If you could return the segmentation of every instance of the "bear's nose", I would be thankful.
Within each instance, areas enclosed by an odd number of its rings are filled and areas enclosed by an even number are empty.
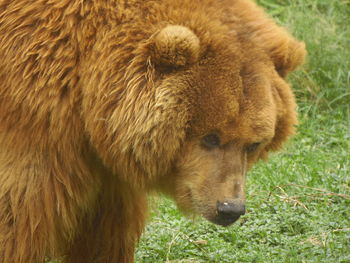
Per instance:
[[[226,226],[231,224],[238,220],[240,216],[245,214],[245,207],[244,203],[240,202],[217,202],[217,222],[221,225]]]

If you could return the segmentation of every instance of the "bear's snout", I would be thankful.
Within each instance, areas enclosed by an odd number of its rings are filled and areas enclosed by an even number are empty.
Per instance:
[[[243,202],[239,201],[226,201],[222,202],[218,201],[217,204],[217,215],[215,219],[215,223],[223,226],[227,226],[233,223],[238,220],[240,216],[245,214],[245,205]]]

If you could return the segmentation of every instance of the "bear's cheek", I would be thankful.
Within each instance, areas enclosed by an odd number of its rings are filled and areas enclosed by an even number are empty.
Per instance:
[[[175,168],[172,175],[167,178],[171,178],[172,184],[172,196],[176,201],[178,206],[183,212],[201,214],[206,206],[210,205],[207,196],[211,191],[209,186],[214,183],[210,174],[214,174],[218,169],[215,161],[209,153],[201,149],[194,143],[188,143],[179,155],[179,157],[175,163]],[[216,204],[214,200],[212,204]]]

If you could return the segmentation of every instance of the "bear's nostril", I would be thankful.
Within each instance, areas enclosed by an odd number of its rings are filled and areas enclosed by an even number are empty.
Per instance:
[[[237,218],[237,220],[240,216],[245,214],[245,205],[239,202],[238,203],[234,202],[217,202],[217,209],[218,217],[225,218]]]

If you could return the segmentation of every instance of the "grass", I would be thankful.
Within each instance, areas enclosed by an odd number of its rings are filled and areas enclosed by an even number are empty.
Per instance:
[[[140,242],[136,257],[136,263],[182,263],[215,262],[220,263],[245,262],[346,263],[350,263],[350,25],[350,0],[261,0],[257,1],[274,16],[280,24],[287,26],[293,34],[306,42],[309,55],[307,65],[290,79],[294,86],[299,105],[300,123],[297,134],[282,153],[273,154],[267,163],[260,162],[248,175],[247,196],[247,213],[239,222],[228,228],[219,227],[200,219],[193,220],[183,217],[178,211],[172,201],[161,197],[157,202],[160,206],[152,211],[152,217]]]

